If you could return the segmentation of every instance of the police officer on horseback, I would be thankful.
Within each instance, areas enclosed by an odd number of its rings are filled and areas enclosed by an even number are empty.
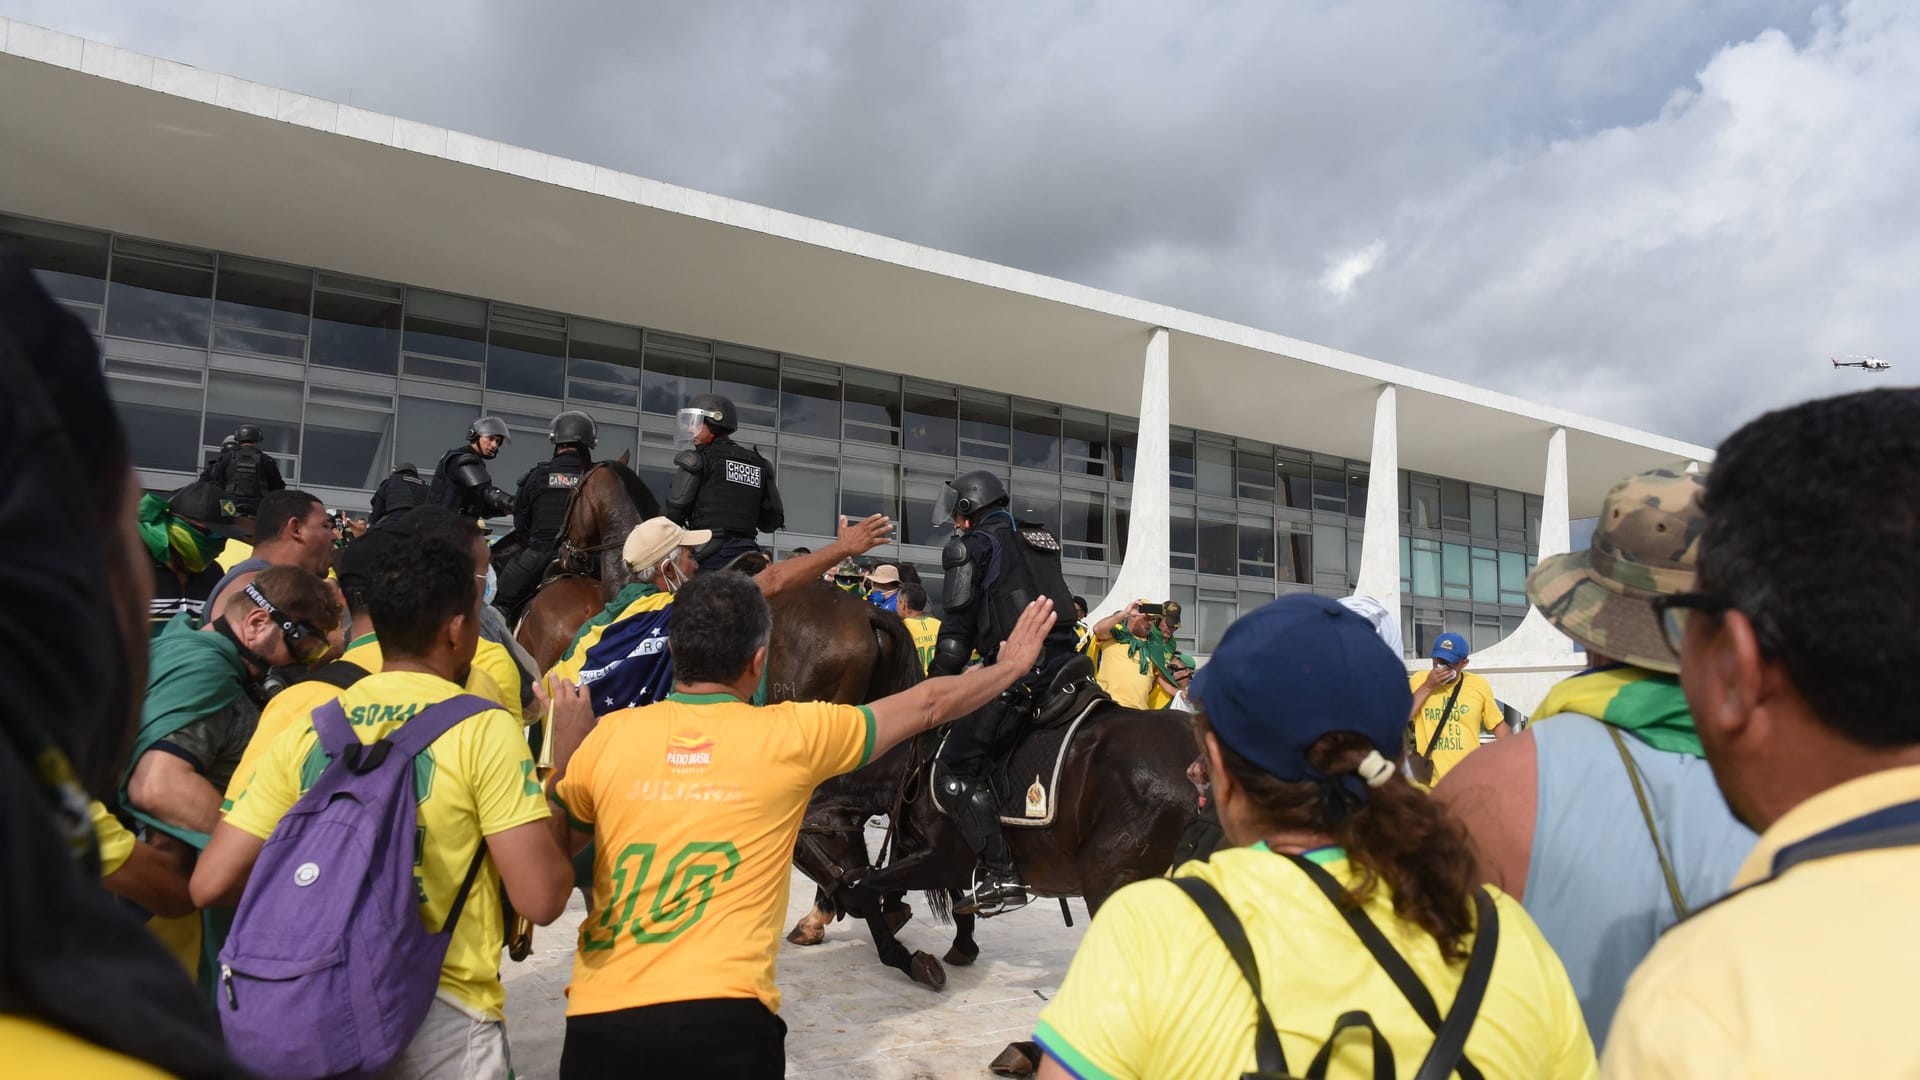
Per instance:
[[[432,504],[434,500],[428,482],[420,478],[417,467],[412,462],[401,462],[393,468],[388,478],[384,479],[373,495],[368,521],[370,525],[378,525],[386,516],[419,506]]]
[[[447,451],[438,464],[431,483],[431,496],[436,503],[471,518],[497,517],[512,512],[514,497],[493,484],[485,462],[496,457],[510,437],[505,422],[494,416],[481,416],[468,428],[466,444]]]
[[[207,470],[206,479],[221,485],[224,493],[234,504],[238,517],[251,517],[257,512],[259,501],[266,493],[286,489],[286,484],[274,459],[258,447],[263,435],[257,424],[242,424],[233,434],[231,446],[224,444],[220,454]]]
[[[731,435],[738,427],[736,408],[728,398],[714,394],[697,395],[677,415],[676,445],[683,447],[673,460],[677,469],[663,514],[686,529],[713,531],[713,538],[694,553],[702,570],[719,569],[741,554],[755,550],[759,532],[772,532],[784,527],[784,513],[770,464],[755,450],[732,441]]]
[[[972,898],[955,911],[990,916],[1025,905],[1028,897],[999,824],[999,805],[988,778],[999,757],[1014,745],[1036,695],[1075,652],[1073,595],[1063,576],[1059,541],[1042,524],[1014,520],[1005,486],[992,473],[982,470],[964,474],[946,484],[935,510],[935,522],[951,521],[957,531],[944,547],[945,614],[927,671],[928,676],[960,674],[976,651],[990,664],[1026,606],[1041,596],[1052,598],[1056,615],[1037,667],[994,701],[953,724],[937,758],[940,805],[981,861]]]
[[[499,568],[496,605],[512,624],[519,609],[538,587],[566,525],[567,507],[592,462],[591,452],[597,446],[597,428],[594,419],[584,412],[566,411],[553,418],[548,439],[555,447],[554,457],[531,468],[520,480],[514,506],[514,530],[526,545]]]

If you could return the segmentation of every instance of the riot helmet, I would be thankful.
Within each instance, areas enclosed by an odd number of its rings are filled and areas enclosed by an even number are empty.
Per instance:
[[[956,513],[969,519],[987,509],[1008,504],[1008,496],[1005,486],[991,471],[976,470],[964,474],[945,484],[935,505],[933,520],[937,525],[949,522]]]
[[[502,446],[511,440],[507,424],[496,416],[483,416],[476,419],[470,426],[466,434],[469,444],[475,443],[483,436],[496,436],[500,438]],[[481,451],[483,457],[492,458],[498,455],[498,446],[491,452]]]
[[[238,427],[233,434],[234,441],[239,444],[249,444],[258,443],[264,438],[261,430],[256,424],[248,423]]]
[[[685,448],[696,445],[700,425],[705,424],[717,435],[732,434],[738,427],[737,412],[733,403],[725,396],[709,393],[694,396],[676,415],[676,447]]]
[[[597,445],[597,427],[592,417],[582,411],[567,411],[556,416],[550,426],[549,441],[556,446],[574,445],[590,451]]]

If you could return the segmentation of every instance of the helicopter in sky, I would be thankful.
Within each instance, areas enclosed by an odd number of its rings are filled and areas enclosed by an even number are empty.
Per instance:
[[[1835,368],[1846,367],[1855,367],[1872,372],[1884,372],[1891,369],[1891,362],[1880,359],[1876,356],[1852,354],[1847,361],[1842,361],[1835,357],[1830,357],[1832,364]]]

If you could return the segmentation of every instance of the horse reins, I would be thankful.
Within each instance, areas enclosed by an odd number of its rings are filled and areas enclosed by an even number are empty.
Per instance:
[[[606,460],[592,463],[582,475],[579,483],[570,492],[563,520],[563,528],[558,547],[558,555],[563,569],[571,571],[575,556],[589,557],[624,546],[624,537],[585,547],[572,539],[575,522],[575,514],[582,495],[592,474],[607,465]]]

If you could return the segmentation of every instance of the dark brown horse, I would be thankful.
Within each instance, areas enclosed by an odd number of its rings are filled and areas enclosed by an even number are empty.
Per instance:
[[[624,452],[619,458],[592,464],[570,497],[557,553],[561,574],[544,582],[524,608],[516,628],[516,637],[544,672],[557,662],[580,626],[598,612],[634,579],[622,557],[622,544],[635,525],[660,513],[657,499],[628,465],[628,455]],[[496,550],[496,562],[507,555]]]
[[[1195,807],[1195,791],[1184,774],[1196,750],[1185,712],[1133,710],[1102,700],[1080,724],[1062,766],[1055,792],[1055,822],[1048,828],[1009,827],[1006,832],[1016,862],[1033,893],[1047,897],[1082,896],[1093,912],[1120,886],[1164,873]],[[933,731],[903,744],[861,770],[831,780],[816,789],[796,854],[796,865],[821,888],[824,900],[788,936],[795,943],[817,944],[828,920],[841,913],[865,918],[882,961],[935,990],[945,986],[945,971],[929,953],[908,951],[895,937],[898,922],[885,916],[903,891],[926,890],[937,914],[945,912],[946,900],[971,886],[975,857],[951,823],[930,801],[929,772],[940,734]],[[887,865],[873,870],[862,826],[872,816],[893,814]],[[947,963],[970,964],[978,953],[971,937],[971,918],[963,915]]]

